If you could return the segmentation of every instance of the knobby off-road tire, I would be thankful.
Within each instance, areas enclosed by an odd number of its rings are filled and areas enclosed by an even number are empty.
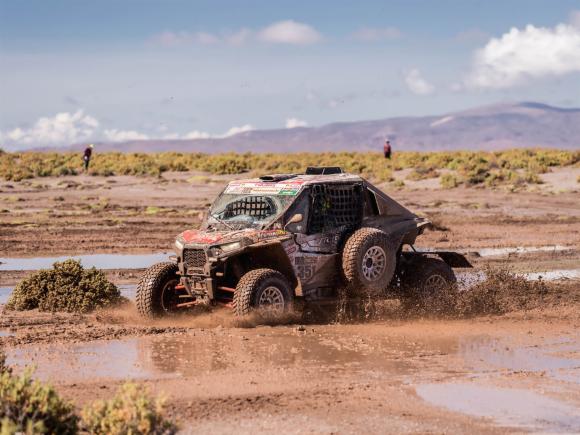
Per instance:
[[[248,315],[252,310],[264,308],[280,313],[291,309],[293,300],[293,292],[290,284],[284,275],[272,269],[263,268],[250,271],[243,275],[236,287],[233,300],[233,308],[235,315],[240,316]]]
[[[136,303],[137,309],[140,315],[147,318],[159,317],[173,312],[169,307],[164,307],[163,298],[163,292],[166,287],[179,282],[179,278],[177,274],[178,270],[177,264],[169,262],[163,262],[154,265],[147,269],[141,279],[137,287],[136,294]]]
[[[397,247],[392,245],[386,232],[373,228],[360,228],[349,237],[344,247],[342,255],[342,264],[343,274],[349,290],[353,294],[359,294],[370,291],[384,290],[392,280],[396,267],[396,255]]]
[[[456,277],[453,269],[442,260],[434,258],[424,257],[415,260],[406,266],[401,282],[403,293],[402,302],[406,308],[416,308],[426,311],[445,311],[451,309],[455,301],[456,293]]]

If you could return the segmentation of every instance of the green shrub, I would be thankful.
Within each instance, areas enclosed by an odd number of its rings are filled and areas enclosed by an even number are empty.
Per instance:
[[[70,259],[63,262],[55,262],[52,269],[39,271],[22,280],[14,289],[6,305],[6,309],[17,310],[29,310],[38,308],[43,311],[87,312],[102,307],[120,302],[121,298],[119,290],[115,285],[108,281],[104,273],[94,268],[84,269],[79,261]]]
[[[74,413],[74,408],[72,404],[61,399],[52,387],[33,380],[29,371],[19,376],[15,376],[5,370],[0,373],[0,434],[4,435],[20,433],[29,434],[76,434],[78,430],[78,418]]]
[[[153,400],[145,388],[132,383],[125,383],[119,390],[113,398],[96,402],[88,406],[82,411],[83,425],[86,431],[94,435],[149,434],[174,434],[177,430],[176,425],[165,417],[163,407],[163,400]]]
[[[448,173],[443,175],[440,180],[440,186],[446,189],[456,188],[460,184],[455,174]]]
[[[504,170],[513,172],[520,170],[536,174],[547,172],[551,167],[578,166],[580,162],[580,151],[529,149],[517,149],[493,152],[473,152],[465,151],[443,152],[396,152],[388,163],[379,153],[365,152],[339,152],[282,154],[278,153],[254,154],[250,153],[238,154],[234,153],[214,154],[168,152],[156,153],[120,153],[116,152],[96,153],[91,162],[90,174],[103,176],[122,175],[157,176],[167,171],[204,171],[212,175],[254,173],[294,173],[303,171],[307,166],[340,166],[347,171],[359,174],[374,181],[392,181],[392,169],[400,170],[410,168],[416,171],[410,176],[419,179],[435,176],[437,170],[446,169],[457,171],[469,186],[484,183],[490,172]],[[6,152],[0,154],[0,179],[19,181],[29,178],[51,176],[74,175],[81,173],[82,162],[79,154],[73,153]]]
[[[6,365],[6,356],[3,350],[1,348],[0,350],[0,374],[4,372],[11,372],[11,371],[10,367]]]

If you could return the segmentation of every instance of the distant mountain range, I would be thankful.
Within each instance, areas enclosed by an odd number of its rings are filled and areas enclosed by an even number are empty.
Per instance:
[[[318,127],[300,127],[288,129],[254,130],[223,138],[184,140],[143,140],[118,143],[98,143],[96,151],[145,152],[178,151],[183,152],[273,152],[380,151],[385,138],[390,139],[395,150],[431,151],[440,150],[492,150],[523,147],[580,148],[580,108],[560,108],[533,102],[493,105],[437,116],[409,117],[390,118],[377,120],[334,123]],[[60,150],[78,150],[81,145],[74,145]]]

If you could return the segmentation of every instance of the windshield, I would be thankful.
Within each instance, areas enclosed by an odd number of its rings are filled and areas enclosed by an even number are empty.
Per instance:
[[[273,222],[290,204],[294,200],[295,196],[285,195],[258,195],[222,193],[213,204],[208,215],[208,225],[212,227],[225,227],[231,229],[256,228],[262,228]]]

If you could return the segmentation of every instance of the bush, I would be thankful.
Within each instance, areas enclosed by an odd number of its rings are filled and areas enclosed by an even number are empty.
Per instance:
[[[6,356],[3,350],[1,348],[0,351],[0,374],[6,372],[11,372],[11,368],[6,365]]]
[[[456,176],[453,174],[448,173],[443,175],[440,180],[440,184],[442,188],[448,189],[455,188],[459,185],[459,182]]]
[[[177,430],[176,425],[164,417],[163,400],[153,400],[145,388],[131,383],[125,383],[112,399],[98,401],[87,407],[82,411],[84,429],[94,435],[149,434],[174,434]]]
[[[29,310],[38,308],[42,311],[59,311],[85,313],[95,309],[117,303],[121,301],[120,293],[117,287],[108,281],[104,273],[94,268],[84,269],[79,261],[71,259],[63,262],[55,262],[51,270],[41,270],[22,280],[15,288],[9,298],[6,308],[10,310]]]
[[[72,404],[61,399],[51,386],[44,385],[38,381],[32,381],[30,370],[19,376],[13,376],[9,371],[3,370],[0,374],[0,434],[14,434],[18,433],[31,434],[76,434],[78,430],[78,418],[74,413],[74,408]]]

